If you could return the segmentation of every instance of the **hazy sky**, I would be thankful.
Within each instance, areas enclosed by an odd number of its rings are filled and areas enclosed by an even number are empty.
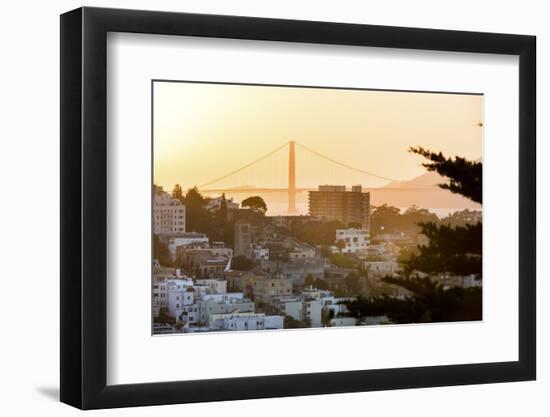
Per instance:
[[[483,96],[440,94],[230,85],[160,82],[154,83],[154,182],[170,191],[176,182],[185,188],[206,183],[248,163],[291,140],[298,142],[343,163],[390,178],[407,180],[426,172],[420,165],[422,158],[407,152],[408,147],[417,145],[452,156],[458,155],[477,160],[482,156],[482,146]],[[296,146],[296,181],[298,187],[315,187],[319,184],[361,184],[368,187],[384,185],[388,182],[361,174],[333,164]],[[215,188],[251,185],[262,187],[286,187],[288,179],[288,146],[253,167],[209,187]]]

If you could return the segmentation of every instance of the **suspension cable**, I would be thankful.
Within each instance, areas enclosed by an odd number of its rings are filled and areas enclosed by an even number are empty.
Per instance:
[[[338,161],[333,159],[314,150],[298,142],[294,143],[299,146],[305,150],[310,152],[320,157],[333,163],[349,169],[367,175],[381,179],[391,181],[398,181],[398,180],[388,177],[383,176],[354,167]]]
[[[238,173],[263,160],[269,157],[287,146],[289,142],[287,142],[266,154],[243,166],[231,172],[220,177],[214,179],[206,183],[199,186],[199,188],[204,188],[212,184],[220,181],[233,175]]]

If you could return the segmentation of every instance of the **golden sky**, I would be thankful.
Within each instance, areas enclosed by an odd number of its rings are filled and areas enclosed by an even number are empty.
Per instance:
[[[426,171],[420,165],[422,158],[407,152],[409,146],[420,146],[452,156],[458,155],[477,160],[482,156],[482,145],[483,97],[478,95],[440,94],[400,92],[207,84],[200,83],[154,82],[154,182],[170,191],[176,182],[185,188],[206,183],[248,163],[291,140],[304,144],[320,153],[357,168],[399,180],[410,180]],[[319,184],[361,184],[368,187],[381,186],[388,182],[346,169],[296,147],[296,187],[315,187]],[[259,187],[286,187],[288,179],[288,147],[253,166],[208,188],[220,188],[251,185]]]

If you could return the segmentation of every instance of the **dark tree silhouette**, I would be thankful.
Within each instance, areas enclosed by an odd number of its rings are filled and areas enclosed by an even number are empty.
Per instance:
[[[412,147],[408,150],[413,153],[421,155],[430,161],[422,164],[428,171],[434,171],[447,178],[449,182],[438,185],[442,188],[464,196],[478,203],[482,204],[482,162],[469,161],[464,158],[456,156],[454,159],[445,157],[441,152],[437,153],[429,151],[420,146],[418,147]]]
[[[259,196],[252,196],[247,198],[241,202],[241,206],[259,210],[265,213],[267,210],[267,206],[264,200]]]
[[[374,209],[371,218],[371,236],[375,237],[377,234],[394,233],[398,233],[402,232],[414,237],[422,232],[419,223],[435,222],[439,222],[437,215],[424,209],[413,206],[409,208],[401,215],[399,208],[384,204]]]
[[[213,228],[213,224],[212,220],[213,214],[205,208],[206,200],[201,194],[195,185],[195,187],[188,189],[183,201],[186,208],[186,230],[204,233],[208,234],[210,236]]]
[[[314,285],[315,279],[311,273],[308,273],[305,279],[304,283],[306,287],[309,287]]]
[[[238,256],[234,257],[232,261],[231,266],[233,270],[245,271],[250,270],[254,267],[254,262],[250,259],[245,256],[241,255]]]
[[[482,222],[461,226],[441,225],[433,221],[417,223],[423,233],[429,240],[428,245],[418,247],[419,254],[412,254],[405,264],[407,276],[403,277],[385,277],[382,282],[404,288],[408,295],[403,299],[391,297],[385,295],[366,298],[359,297],[354,301],[345,303],[351,315],[358,318],[368,316],[387,315],[394,323],[432,322],[478,320],[482,319],[482,288],[445,287],[429,278],[417,278],[408,276],[413,271],[421,271],[429,274],[443,272],[448,272],[460,275],[474,274],[481,278],[482,264]],[[460,157],[448,159],[440,153],[434,153],[420,147],[409,149],[431,161],[422,165],[430,171],[435,171],[447,178],[450,182],[439,185],[443,188],[464,196],[478,203],[482,203],[482,163],[472,162]],[[397,219],[397,212],[382,206],[382,213],[387,217]]]
[[[350,272],[345,278],[345,282],[347,290],[349,295],[355,295],[359,293],[360,289],[360,280],[358,275],[354,272]]]
[[[455,227],[459,226],[464,227],[470,224],[478,224],[481,220],[481,213],[478,211],[466,209],[452,213],[445,217],[441,219],[440,224]]]
[[[428,278],[418,278],[406,280],[388,277],[383,279],[388,283],[401,286],[407,289],[412,295],[403,299],[384,296],[365,298],[360,296],[355,300],[345,303],[352,317],[361,318],[368,316],[376,316],[387,315],[392,322],[397,323],[442,322],[480,320],[482,316],[482,292],[480,288],[466,288],[454,287],[446,290],[439,284],[432,281]]]
[[[309,327],[307,323],[303,321],[297,320],[291,316],[285,316],[284,319],[284,323],[283,327],[286,329],[303,328],[305,328]]]
[[[187,190],[185,197],[185,204],[189,206],[190,207],[198,207],[203,208],[204,204],[205,204],[206,200],[199,191],[197,187],[195,186]]]
[[[161,240],[157,234],[153,234],[153,257],[159,260],[160,264],[163,266],[172,266],[172,261],[170,253],[168,248]]]
[[[419,246],[420,254],[412,256],[406,264],[407,271],[417,270],[428,273],[441,272],[450,272],[461,275],[474,274],[481,278],[482,266],[482,227],[481,222],[454,227],[445,224],[439,226],[434,223],[427,222],[419,224],[423,234],[428,237],[430,243],[426,246]],[[478,203],[482,203],[482,162],[472,162],[460,157],[452,159],[447,159],[440,153],[431,152],[421,147],[416,148],[409,148],[411,152],[420,154],[432,162],[423,164],[428,170],[437,172],[441,175],[449,179],[449,183],[439,185],[443,188],[462,195]]]
[[[464,275],[475,274],[481,277],[482,269],[482,227],[481,223],[453,228],[445,225],[439,226],[432,223],[421,224],[423,234],[427,236],[430,243],[426,246],[418,246],[420,252],[417,256],[413,254],[406,263],[406,269],[408,273],[417,270],[427,273],[450,272],[459,275]]]
[[[335,246],[342,252],[342,250],[346,248],[346,241],[341,239],[340,239],[335,242]]]
[[[182,187],[178,184],[175,184],[173,189],[172,192],[172,198],[178,199],[182,203],[184,199]]]
[[[159,194],[163,192],[163,187],[161,186],[159,186],[155,184],[153,184],[153,190],[154,194]]]
[[[344,224],[338,221],[318,221],[296,220],[291,223],[291,234],[298,239],[312,245],[322,245],[329,246],[334,245],[336,230],[345,228]]]
[[[328,290],[330,289],[330,285],[324,280],[320,278],[317,278],[314,284],[317,289],[324,290]]]

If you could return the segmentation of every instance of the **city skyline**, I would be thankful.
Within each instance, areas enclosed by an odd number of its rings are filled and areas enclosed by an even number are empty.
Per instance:
[[[192,333],[346,327],[422,322],[473,321],[482,320],[482,96],[476,95],[195,83],[155,82],[153,94],[154,187],[153,192],[152,296],[153,334]]]

